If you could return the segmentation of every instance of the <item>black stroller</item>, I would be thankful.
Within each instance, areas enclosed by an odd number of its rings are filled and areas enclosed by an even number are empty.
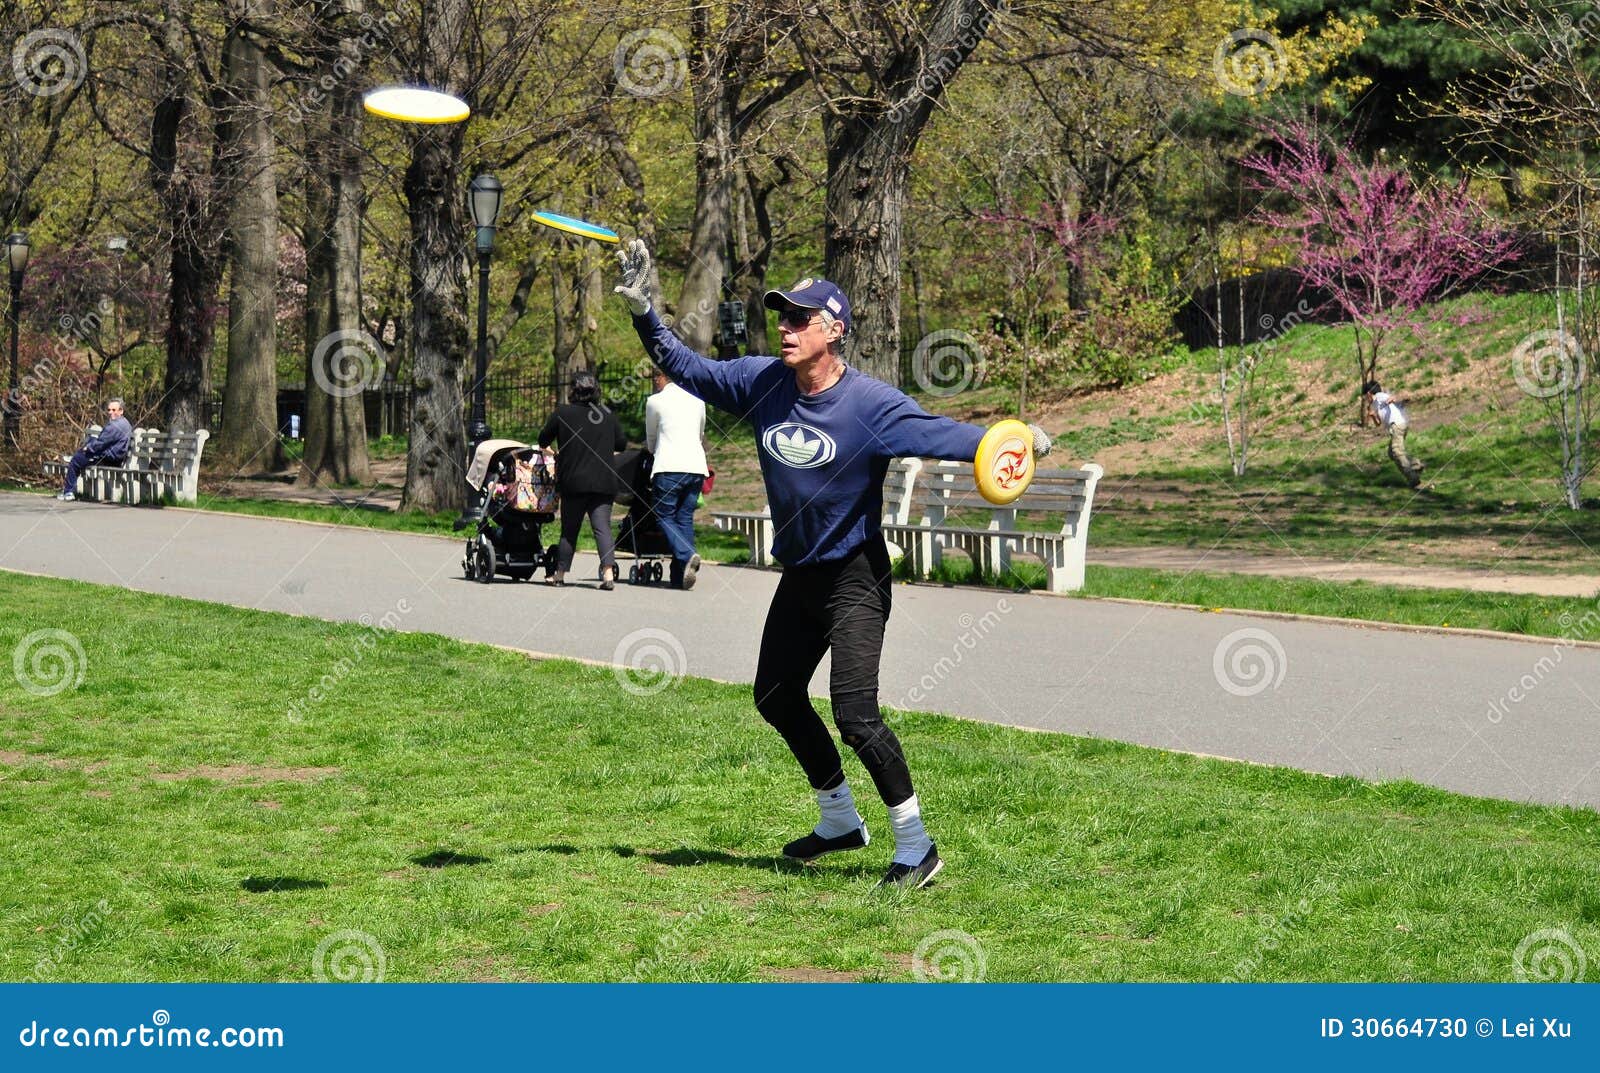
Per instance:
[[[499,573],[517,580],[529,580],[541,567],[547,577],[555,572],[558,544],[543,545],[540,528],[554,520],[558,505],[555,482],[554,452],[511,440],[488,440],[477,447],[466,481],[479,496],[479,515],[473,535],[468,538],[462,565],[465,577],[487,584]]]
[[[616,455],[617,470],[623,490],[619,493],[618,501],[627,505],[628,511],[617,528],[615,541],[617,550],[632,555],[636,561],[630,566],[627,576],[631,584],[659,583],[668,576],[664,560],[671,558],[671,548],[660,525],[655,509],[651,484],[653,457],[645,449],[633,449]]]

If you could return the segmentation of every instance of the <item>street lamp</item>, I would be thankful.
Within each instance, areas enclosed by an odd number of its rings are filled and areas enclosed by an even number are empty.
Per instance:
[[[488,307],[490,260],[503,193],[502,184],[493,176],[486,173],[473,178],[469,188],[469,203],[476,230],[476,245],[479,262],[478,328],[476,367],[469,437],[473,449],[492,435],[486,420],[486,383],[488,356]]]
[[[476,229],[476,245],[479,261],[478,328],[475,377],[473,385],[471,414],[468,431],[469,444],[467,465],[469,469],[477,447],[492,436],[486,418],[486,396],[489,275],[496,225],[502,202],[503,186],[494,176],[485,173],[474,177],[469,186],[468,203]],[[455,525],[458,529],[480,516],[477,491],[468,486],[465,509]]]
[[[27,235],[23,233],[12,233],[5,241],[10,280],[11,299],[8,314],[10,325],[10,364],[8,392],[4,405],[4,438],[7,446],[14,449],[19,445],[18,417],[19,405],[18,382],[19,308],[22,285],[30,251]]]

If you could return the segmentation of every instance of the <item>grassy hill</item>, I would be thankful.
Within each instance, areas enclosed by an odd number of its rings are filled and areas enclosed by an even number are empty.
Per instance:
[[[1102,547],[1161,544],[1244,549],[1270,554],[1355,558],[1520,571],[1600,572],[1600,510],[1566,510],[1556,481],[1555,444],[1539,402],[1522,394],[1511,375],[1511,352],[1527,333],[1554,326],[1551,297],[1474,295],[1424,310],[1421,329],[1394,332],[1379,373],[1385,384],[1409,402],[1412,452],[1427,463],[1428,492],[1411,493],[1386,457],[1386,434],[1356,427],[1357,398],[1351,326],[1301,325],[1271,344],[1258,373],[1249,468],[1242,478],[1231,473],[1216,387],[1218,362],[1215,350],[1182,354],[1173,370],[1139,385],[1048,400],[1028,413],[1057,437],[1061,462],[1096,461],[1106,468],[1091,528],[1091,544]],[[764,501],[749,432],[731,426],[713,435],[712,459],[720,474],[718,508],[741,509]],[[1014,392],[986,385],[949,399],[922,397],[925,408],[985,423],[1012,413]]]

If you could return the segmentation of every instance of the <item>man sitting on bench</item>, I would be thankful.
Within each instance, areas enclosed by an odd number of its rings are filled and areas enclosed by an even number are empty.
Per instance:
[[[107,404],[108,421],[98,435],[74,454],[70,460],[63,489],[56,499],[70,502],[76,498],[74,492],[78,477],[84,469],[97,465],[121,465],[126,459],[132,439],[131,425],[124,416],[124,404],[121,398],[113,398]]]

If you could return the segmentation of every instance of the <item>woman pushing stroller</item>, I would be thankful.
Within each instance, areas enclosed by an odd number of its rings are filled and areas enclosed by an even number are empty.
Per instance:
[[[615,453],[626,449],[626,436],[615,415],[601,403],[598,380],[592,372],[580,369],[573,377],[568,403],[557,406],[536,439],[540,447],[557,446],[556,476],[560,499],[561,530],[555,574],[547,582],[562,586],[573,559],[577,538],[585,516],[589,521],[601,561],[601,589],[614,590],[617,571],[611,525],[612,502],[618,492],[618,476],[615,469]]]

